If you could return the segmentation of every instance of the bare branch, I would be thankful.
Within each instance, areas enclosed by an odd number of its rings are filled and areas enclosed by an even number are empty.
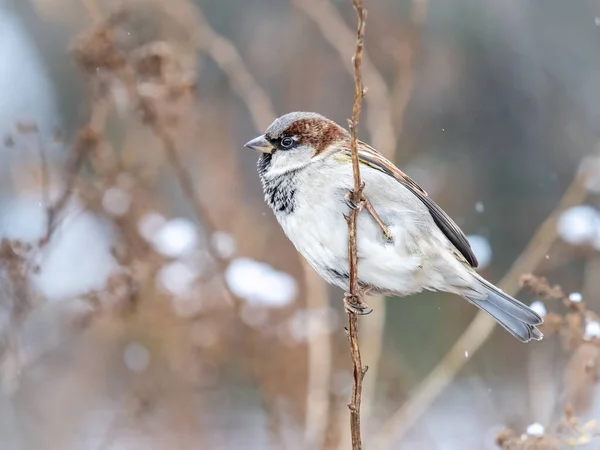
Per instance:
[[[78,52],[81,58],[80,65],[85,68],[86,63],[92,67],[109,62],[114,75],[118,77],[123,84],[139,116],[139,120],[150,127],[163,146],[169,162],[174,171],[180,186],[198,221],[204,228],[209,237],[217,230],[195,190],[193,181],[181,160],[173,138],[160,118],[152,101],[140,95],[137,87],[135,70],[125,56],[117,46],[110,28],[106,28],[117,15],[110,16],[104,19],[98,16],[100,10],[95,0],[88,0],[85,4],[92,19],[98,24],[86,40],[83,39]],[[237,307],[239,302],[235,301],[235,296],[230,292],[223,275],[227,267],[227,261],[209,248],[208,250],[219,271],[223,291],[227,298]],[[88,51],[86,46],[94,43],[99,37],[102,43],[101,52],[94,53]],[[96,136],[93,132],[94,128],[90,127],[83,136],[90,136],[86,139],[80,139],[83,149],[87,148],[83,144]],[[64,207],[62,203],[67,201],[61,197],[57,206]],[[75,160],[76,167],[81,166],[81,157]],[[105,58],[97,62],[94,58],[101,57]],[[75,152],[76,157],[84,151]]]
[[[387,158],[396,151],[396,135],[392,121],[392,106],[390,100],[391,96],[385,80],[364,51],[361,57],[364,61],[363,67],[365,76],[368,80],[369,90],[367,101],[369,106],[366,117],[366,123],[373,146],[383,153]],[[352,74],[352,70],[345,63],[348,54],[355,43],[354,33],[345,22],[335,7],[327,0],[293,0],[293,4],[311,18],[319,28],[324,37],[335,49],[344,63],[344,67]]]
[[[330,383],[332,363],[332,351],[331,338],[327,335],[327,331],[314,331],[308,337],[308,364],[307,399],[305,417],[305,448],[321,449],[324,444],[330,411]],[[306,260],[302,259],[302,263],[305,276],[307,303],[307,308],[309,312],[325,311],[328,306],[328,290],[326,285],[314,269],[310,266]]]
[[[429,6],[429,0],[412,0],[411,20],[409,26],[408,35],[401,47],[402,50],[398,56],[398,69],[395,80],[391,91],[392,107],[392,119],[395,129],[397,139],[399,139],[403,131],[405,114],[414,86],[414,69],[413,65],[415,53],[417,52],[419,45],[423,26],[427,17],[427,13]]]
[[[199,7],[189,10],[186,17],[174,14],[187,10],[188,3],[181,2],[181,7],[167,9],[173,19],[181,23],[189,22],[190,18],[194,20],[194,25],[186,28],[196,30],[192,38],[199,49],[207,53],[219,66],[250,113],[255,127],[261,133],[276,115],[275,110],[269,96],[260,86],[247,67],[234,44],[214,30],[210,25]],[[330,408],[329,389],[331,374],[331,341],[329,336],[321,336],[315,334],[308,339],[308,362],[307,399],[305,425],[305,440],[307,446],[319,448],[324,441]],[[307,305],[310,310],[324,310],[328,304],[328,295],[326,285],[308,264],[302,259],[307,290]]]
[[[414,56],[417,51],[423,27],[425,23],[429,6],[429,0],[412,0],[411,21],[410,26],[409,41],[394,82],[391,95],[392,102],[390,123],[394,125],[396,140],[400,140],[402,134],[405,114],[414,87]],[[370,376],[365,380],[363,396],[363,419],[368,421],[371,415],[373,403],[375,398],[375,389],[383,344],[386,316],[386,304],[384,296],[379,296],[371,299],[372,304],[377,305],[362,329],[362,347],[366,356],[366,363],[370,368]],[[390,148],[386,155],[389,160],[394,161],[397,148]],[[383,134],[381,137],[376,137],[373,141],[384,141],[388,138]],[[406,150],[401,153],[402,160],[406,161]],[[347,444],[340,448],[346,448],[350,445]],[[371,90],[367,99],[371,98]],[[371,85],[371,79],[366,82]]]
[[[195,30],[191,37],[196,47],[210,56],[216,63],[226,76],[234,90],[244,102],[250,113],[255,128],[262,132],[272,120],[276,117],[274,108],[268,95],[260,86],[250,72],[235,46],[232,42],[214,30],[208,22],[199,6],[188,2],[178,1],[177,7],[163,9],[165,13],[169,14],[174,21],[185,25],[185,29]]]
[[[72,196],[78,176],[85,159],[98,143],[98,136],[108,115],[109,105],[105,102],[98,102],[92,111],[88,126],[83,128],[76,138],[67,163],[65,185],[59,197],[52,205],[47,208],[46,232],[40,242],[40,247],[44,247],[50,240],[56,228],[61,213],[68,203]]]
[[[354,87],[354,97],[352,117],[350,124],[352,160],[354,187],[350,197],[355,204],[362,202],[364,185],[361,181],[357,143],[357,129],[364,95],[361,68],[363,53],[366,12],[362,5],[362,0],[353,0],[353,5],[357,15],[358,23],[355,54],[353,59]],[[367,368],[362,365],[358,336],[358,320],[356,312],[348,311],[349,322],[348,329],[348,334],[350,346],[350,352],[353,363],[353,384],[351,400],[349,405],[350,413],[350,425],[353,450],[358,450],[362,448],[360,421],[360,413],[362,385]],[[347,217],[348,227],[348,243],[349,277],[350,298],[356,301],[360,301],[359,287],[357,269],[357,222],[360,209],[355,207]]]
[[[192,38],[199,49],[207,53],[218,65],[250,112],[255,129],[261,132],[276,115],[274,107],[267,93],[262,89],[245,64],[234,44],[214,30],[207,21],[201,9],[197,6],[187,17],[171,16],[175,20],[182,22],[194,17],[196,24],[189,28],[197,31]],[[316,334],[308,338],[308,363],[307,400],[305,420],[305,443],[310,447],[319,448],[324,441],[330,408],[329,389],[331,374],[331,342],[329,337]],[[328,295],[325,283],[302,258],[307,290],[307,305],[310,310],[324,310],[328,303]],[[168,12],[172,14],[186,9],[169,7]]]

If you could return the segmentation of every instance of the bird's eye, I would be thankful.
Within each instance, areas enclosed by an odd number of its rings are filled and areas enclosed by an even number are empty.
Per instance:
[[[289,149],[290,148],[294,145],[295,141],[290,137],[285,137],[281,139],[281,148],[285,149]]]

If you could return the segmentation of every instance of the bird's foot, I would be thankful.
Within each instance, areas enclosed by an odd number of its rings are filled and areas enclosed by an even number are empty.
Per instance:
[[[354,191],[350,191],[345,194],[344,199],[347,206],[352,210],[357,211],[355,210],[361,211],[365,208],[366,204],[366,199],[363,198],[362,200],[358,202],[358,203],[354,201],[353,196],[354,198]]]
[[[353,313],[359,315],[366,315],[370,314],[374,310],[364,302],[363,298],[372,288],[369,286],[358,290],[357,294],[345,293],[344,298],[344,304],[345,308],[348,313]]]
[[[393,236],[372,205],[367,199],[363,197],[358,203],[353,200],[353,192],[349,191],[345,196],[345,202],[348,207],[352,210],[356,210],[361,211],[365,208],[367,210],[379,226],[381,229],[387,242],[392,243],[395,241]]]

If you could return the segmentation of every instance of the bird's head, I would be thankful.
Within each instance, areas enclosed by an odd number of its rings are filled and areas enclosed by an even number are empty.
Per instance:
[[[349,141],[349,133],[343,128],[334,122],[316,113],[304,112],[292,112],[279,117],[271,123],[263,135],[259,136],[245,144],[246,147],[262,152],[259,162],[259,170],[262,176],[276,176],[300,169],[316,161],[341,148],[341,145]]]

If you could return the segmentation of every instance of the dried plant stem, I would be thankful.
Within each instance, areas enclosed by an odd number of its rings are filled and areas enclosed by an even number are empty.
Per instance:
[[[308,361],[307,400],[305,416],[305,448],[322,449],[325,441],[330,411],[330,382],[332,363],[332,350],[331,339],[326,330],[320,331],[314,331],[309,335],[307,344],[308,348]],[[309,312],[324,312],[328,306],[328,293],[327,286],[306,260],[302,259],[306,286],[307,306]]]
[[[189,22],[190,18],[195,18],[195,25],[185,28],[196,30],[193,39],[198,48],[208,54],[219,66],[250,113],[255,128],[261,132],[277,114],[268,94],[262,89],[247,67],[233,43],[215,31],[210,25],[200,8],[198,6],[185,17],[177,16],[172,18],[180,22]],[[331,340],[329,336],[315,335],[308,339],[308,361],[307,400],[305,420],[305,442],[308,448],[320,448],[324,442],[330,409],[329,393],[331,374]],[[324,310],[328,305],[328,292],[325,284],[308,264],[302,259],[307,290],[307,304],[310,310]],[[170,8],[169,13],[186,10],[181,8]]]
[[[364,185],[361,181],[358,154],[357,128],[359,120],[364,92],[361,69],[364,41],[364,36],[366,13],[360,0],[353,0],[353,5],[357,15],[358,23],[355,55],[353,59],[354,71],[354,97],[352,117],[350,124],[352,160],[354,187],[350,197],[355,204],[362,202]],[[362,449],[360,422],[360,410],[363,379],[367,370],[362,364],[358,336],[358,319],[356,313],[349,311],[348,316],[349,320],[348,333],[351,355],[353,363],[353,384],[351,400],[349,405],[350,413],[350,425],[353,450]],[[346,218],[348,225],[348,246],[350,298],[356,301],[360,301],[357,268],[357,222],[360,209],[355,207]]]
[[[198,49],[207,53],[219,66],[250,113],[252,121],[257,130],[262,132],[267,125],[276,117],[275,109],[268,95],[259,85],[247,67],[233,43],[218,33],[211,27],[199,6],[183,1],[177,0],[177,6],[163,10],[176,22],[182,24],[182,29],[193,30],[191,38]],[[330,408],[329,392],[331,375],[331,340],[329,336],[320,335],[308,340],[308,377],[305,438],[312,448],[319,448],[324,441]],[[181,187],[193,208],[197,217],[210,228],[215,229],[195,192],[192,180],[181,160],[172,138],[159,122],[152,126],[162,143],[170,163],[176,174]],[[307,302],[310,309],[323,311],[328,305],[328,295],[326,285],[302,259],[305,270],[305,280],[307,288]],[[87,0],[88,9],[93,19],[97,21],[97,7],[89,8],[90,4],[95,7],[94,1]],[[126,84],[130,86],[130,95],[139,102],[138,94],[130,82]],[[156,117],[150,116],[150,120],[156,122]],[[142,104],[140,110],[148,109]]]
[[[233,43],[212,28],[200,7],[189,2],[177,0],[177,7],[165,8],[164,11],[175,21],[182,24],[182,28],[188,30],[194,30],[191,37],[194,44],[199,50],[209,55],[224,73],[234,90],[243,101],[249,111],[253,123],[256,129],[262,132],[272,120],[276,117],[273,105],[267,93],[262,89],[245,64],[239,52]]]
[[[403,51],[398,56],[399,67],[391,90],[392,108],[392,120],[395,128],[396,136],[399,139],[403,131],[405,114],[414,86],[414,76],[413,63],[415,54],[419,46],[419,42],[421,37],[421,32],[426,20],[429,7],[429,0],[412,0],[411,20],[410,22],[408,36],[405,41],[406,45],[402,47]]]
[[[429,7],[429,0],[412,0],[411,20],[409,41],[394,82],[391,94],[392,101],[390,122],[395,128],[395,138],[399,141],[403,131],[405,113],[413,91],[414,81],[414,57],[418,49],[421,33],[426,20]],[[366,363],[369,367],[369,376],[366,380],[363,390],[363,402],[362,411],[364,428],[368,429],[373,410],[373,405],[375,401],[375,391],[384,339],[387,307],[384,295],[371,298],[370,303],[375,306],[374,311],[369,317],[362,329],[362,335],[361,344],[367,358]],[[386,156],[389,160],[394,161],[397,149],[394,145],[393,149],[388,146]],[[374,139],[374,141],[385,141],[387,136],[383,135]],[[406,149],[401,154],[402,161],[407,159]],[[339,449],[344,449],[349,446],[341,441]]]
[[[109,113],[110,105],[105,101],[98,101],[94,105],[89,122],[79,133],[76,138],[68,158],[66,172],[66,179],[64,188],[55,202],[47,208],[46,231],[40,242],[40,248],[43,248],[50,240],[58,224],[60,214],[67,205],[72,196],[78,176],[85,159],[98,143],[98,136],[103,127]]]
[[[464,355],[467,351],[471,359],[491,335],[497,323],[484,312],[479,312],[453,346],[420,385],[416,387],[408,399],[390,418],[378,432],[378,442],[375,448],[384,450],[392,448],[407,430],[412,427],[437,397],[449,384],[468,360]],[[562,213],[567,209],[582,203],[588,194],[585,185],[587,172],[581,171],[567,190],[555,209],[536,231],[528,245],[514,263],[498,285],[505,292],[510,295],[515,295],[520,289],[519,281],[522,274],[533,272],[545,259],[557,237],[557,223]]]
[[[136,81],[136,75],[132,66],[111,40],[106,42],[113,46],[112,51],[119,62],[119,68],[114,70],[115,75],[121,80],[131,101],[135,105],[140,121],[149,126],[161,143],[167,156],[169,163],[173,169],[183,193],[193,210],[198,221],[204,228],[207,235],[211,236],[217,229],[195,190],[193,181],[180,158],[174,139],[164,125],[151,101],[141,96],[138,91]],[[209,249],[210,253],[218,268],[224,293],[227,299],[235,305],[239,303],[230,291],[223,277],[228,261]],[[103,26],[100,8],[95,0],[88,0],[83,3],[93,21]],[[97,119],[92,116],[91,124],[97,123]],[[107,115],[105,111],[102,123]],[[94,130],[94,126],[90,126],[90,131]],[[80,165],[81,161],[75,160]],[[75,152],[76,155],[83,152]]]
[[[364,51],[360,58],[364,61],[362,68],[369,83],[368,109],[366,116],[366,126],[370,134],[373,146],[388,157],[395,151],[397,141],[394,129],[391,98],[391,94],[383,76],[377,69]],[[346,24],[343,18],[334,5],[328,0],[293,0],[294,6],[301,10],[317,25],[323,36],[340,55],[341,60],[345,62],[349,51],[354,47],[355,43],[354,31]],[[344,68],[350,68],[344,62]]]
[[[401,134],[405,111],[412,92],[413,82],[412,64],[418,41],[418,35],[426,19],[429,4],[429,0],[412,0],[410,40],[407,50],[402,56],[393,91],[388,88],[386,81],[365,52],[363,52],[363,69],[369,82],[369,95],[366,100],[369,106],[366,123],[372,142],[388,159],[393,160],[396,152],[397,141]],[[319,28],[324,37],[333,47],[344,61],[349,50],[354,44],[354,32],[346,23],[334,5],[328,0],[293,0],[294,6],[305,13]],[[368,420],[374,398],[376,375],[382,347],[386,316],[384,296],[373,297],[372,302],[378,305],[375,312],[370,316],[363,332],[363,348],[369,348],[368,356],[373,363],[370,370],[374,373],[365,382],[364,397],[363,418]],[[341,436],[338,448],[345,449],[349,447],[345,432]],[[345,427],[343,417],[339,427]]]
[[[181,160],[179,153],[173,138],[157,115],[151,102],[141,97],[135,88],[133,73],[130,67],[126,67],[123,71],[123,78],[131,97],[137,105],[143,122],[150,126],[154,133],[161,143],[165,152],[170,165],[174,171],[183,194],[192,208],[197,220],[204,228],[205,232],[208,237],[212,236],[218,229],[211,218],[197,193],[191,176]],[[224,278],[224,274],[228,265],[228,261],[215,252],[211,251],[209,246],[208,250],[218,269],[218,274],[226,300],[236,308],[240,306],[240,302],[230,290]]]

